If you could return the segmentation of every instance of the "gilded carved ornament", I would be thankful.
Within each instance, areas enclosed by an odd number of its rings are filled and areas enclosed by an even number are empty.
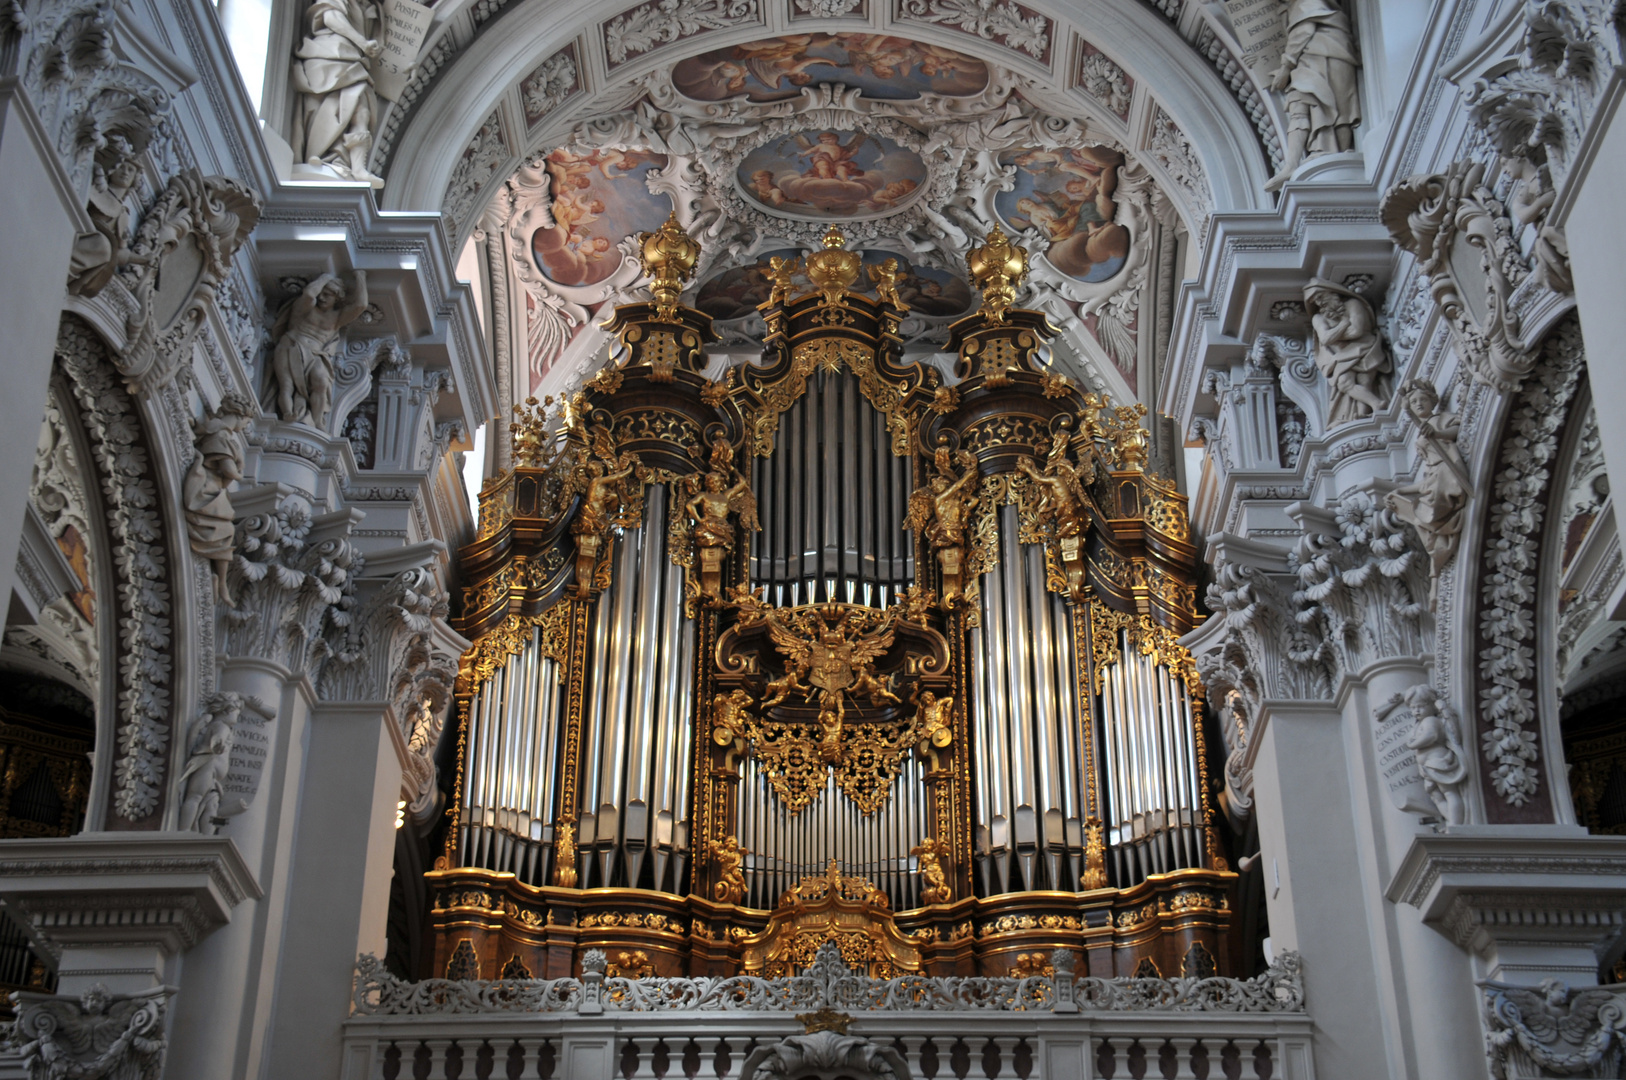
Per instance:
[[[600,423],[590,430],[588,452],[571,478],[570,489],[581,494],[580,508],[570,530],[576,542],[576,595],[587,597],[608,586],[610,570],[609,548],[613,530],[635,527],[642,521],[642,491],[645,471],[634,453],[620,451],[612,432]]]
[[[674,522],[673,533],[679,547],[691,555],[682,564],[694,570],[690,583],[690,593],[715,602],[722,600],[724,561],[737,545],[737,528],[729,519],[731,514],[738,518],[738,529],[748,532],[760,531],[756,501],[747,478],[733,464],[734,448],[719,434],[712,442],[709,471],[702,477],[689,476],[683,479],[686,500],[681,518]]]
[[[684,231],[673,212],[657,231],[638,234],[640,265],[643,273],[651,278],[649,287],[655,302],[657,320],[676,321],[678,305],[684,284],[692,277],[701,252],[701,245]]]
[[[966,532],[971,513],[980,501],[976,493],[978,473],[976,456],[967,450],[954,455],[945,444],[935,450],[929,485],[910,494],[908,512],[901,529],[922,535],[937,557],[941,575],[943,611],[952,611],[964,602]]]
[[[833,944],[847,965],[867,970],[873,978],[886,978],[920,969],[920,949],[923,937],[907,935],[898,929],[886,895],[865,879],[843,875],[838,862],[832,858],[824,874],[807,878],[785,892],[763,932],[740,935],[742,972],[771,978],[798,974],[809,966],[822,946]]]
[[[983,245],[972,249],[967,256],[968,268],[975,284],[984,294],[979,314],[999,322],[1004,322],[1008,311],[1015,301],[1016,291],[1027,274],[1028,258],[1025,248],[1011,243],[997,223],[988,234]]]

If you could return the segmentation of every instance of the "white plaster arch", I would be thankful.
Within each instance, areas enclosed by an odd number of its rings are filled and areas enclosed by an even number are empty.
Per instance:
[[[575,42],[582,90],[559,121],[541,127],[556,129],[571,118],[580,119],[603,92],[695,53],[784,33],[807,32],[808,22],[787,25],[778,4],[765,14],[765,24],[707,33],[683,43],[657,48],[618,67],[608,80],[597,61],[599,23],[607,13],[556,0],[530,0],[489,23],[437,79],[396,141],[383,196],[390,210],[439,210],[454,168],[474,135],[496,110],[501,116],[510,155],[494,172],[482,201],[515,169],[534,140],[525,133],[517,85],[547,57]],[[1199,155],[1210,185],[1214,211],[1262,209],[1270,204],[1262,186],[1270,174],[1255,130],[1219,75],[1171,25],[1136,0],[1095,0],[1087,12],[1081,0],[1050,4],[1042,1],[1029,6],[1056,20],[1048,69],[994,43],[915,22],[885,27],[891,33],[946,45],[1046,83],[1081,115],[1099,115],[1082,92],[1065,89],[1076,29],[1136,79],[1138,99],[1150,95],[1174,119]],[[831,20],[818,29],[855,31],[865,28],[854,20]],[[472,214],[459,224],[454,246],[462,243],[476,223]],[[1131,114],[1131,121],[1147,113],[1143,105]],[[1130,150],[1142,149],[1126,136]]]

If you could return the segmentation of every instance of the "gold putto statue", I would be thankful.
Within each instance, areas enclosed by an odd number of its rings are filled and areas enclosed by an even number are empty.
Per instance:
[[[687,234],[678,222],[674,211],[657,231],[638,234],[640,263],[643,273],[651,277],[650,290],[656,305],[656,319],[669,322],[676,320],[676,311],[684,285],[693,275],[701,250],[700,244]]]
[[[836,226],[832,224],[823,238],[824,249],[808,256],[806,260],[806,275],[813,286],[823,294],[825,306],[838,306],[842,296],[857,281],[862,267],[861,254],[844,250],[845,238]]]
[[[745,892],[743,869],[744,856],[750,852],[741,846],[736,836],[728,835],[719,840],[711,840],[710,845],[711,856],[717,871],[717,878],[713,893],[715,899],[720,903],[737,904],[743,899]]]
[[[576,543],[576,591],[578,596],[590,596],[597,587],[596,574],[605,546],[614,528],[629,526],[641,519],[641,482],[636,477],[639,466],[637,456],[630,452],[619,452],[613,436],[602,426],[595,426],[591,436],[591,454],[579,467],[572,483],[574,490],[581,493],[581,507],[571,530]]]
[[[918,858],[918,869],[923,885],[921,900],[926,905],[948,903],[952,898],[952,892],[941,864],[942,852],[937,841],[930,837],[922,838],[921,843],[910,850],[910,855]]]
[[[984,244],[970,251],[967,258],[969,270],[976,285],[982,291],[983,301],[979,314],[1000,322],[1005,321],[1006,314],[1015,301],[1016,290],[1026,275],[1028,268],[1028,257],[1025,249],[1010,242],[997,223],[988,234]]]

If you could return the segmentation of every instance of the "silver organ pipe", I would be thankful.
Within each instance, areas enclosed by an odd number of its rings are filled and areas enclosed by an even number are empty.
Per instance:
[[[586,828],[578,834],[584,888],[614,885],[681,892],[688,818],[687,793],[693,701],[692,680],[687,674],[693,660],[693,623],[683,613],[684,592],[681,568],[672,565],[668,548],[668,511],[681,512],[666,485],[653,484],[646,488],[643,523],[617,537],[612,582],[597,598],[600,639],[609,643],[601,662],[587,674],[584,744],[601,747],[596,757],[583,756],[580,811],[593,817],[590,839]]]
[[[1195,712],[1187,687],[1152,656],[1144,656],[1127,631],[1120,631],[1117,656],[1102,669],[1101,714],[1106,747],[1108,836],[1116,884],[1123,888],[1151,874],[1204,865],[1199,767],[1195,739]]]
[[[752,586],[767,585],[769,603],[786,607],[831,600],[886,607],[913,582],[912,543],[898,528],[906,512],[910,480],[910,459],[893,456],[885,416],[864,398],[853,375],[819,370],[810,377],[807,392],[782,414],[773,453],[752,463],[752,482],[762,526],[750,545]]]
[[[981,580],[981,626],[970,631],[973,754],[980,803],[976,819],[988,828],[989,849],[977,853],[979,882],[987,892],[1080,888],[1074,866],[1083,859],[1083,829],[1079,814],[1085,784],[1082,723],[1071,687],[1075,676],[1070,614],[1061,597],[1046,591],[1043,547],[1018,543],[1018,508],[1009,505],[999,510],[999,563]]]
[[[551,871],[551,815],[558,777],[557,747],[561,732],[564,697],[558,662],[542,654],[540,628],[533,628],[532,639],[479,689],[470,705],[459,851],[463,864],[510,872],[528,884],[542,885]]]
[[[867,879],[887,895],[895,911],[919,906],[919,885],[909,853],[924,837],[922,768],[916,757],[907,757],[884,805],[874,815],[866,816],[841,792],[831,771],[819,796],[798,814],[790,814],[778,799],[757,758],[747,756],[742,769],[737,826],[741,844],[750,850],[743,863],[746,885],[745,905],[760,908],[773,908],[781,894],[805,878],[823,874],[833,858],[846,874]]]

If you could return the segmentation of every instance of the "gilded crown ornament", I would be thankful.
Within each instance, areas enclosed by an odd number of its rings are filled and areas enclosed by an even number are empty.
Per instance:
[[[823,294],[825,306],[839,305],[842,294],[857,281],[862,267],[862,257],[857,253],[844,250],[846,239],[835,225],[831,225],[823,238],[824,249],[808,256],[806,260],[806,275],[815,288]]]
[[[1011,243],[997,223],[989,233],[983,245],[971,250],[967,257],[968,267],[975,283],[983,295],[982,306],[979,313],[1000,322],[1005,321],[1006,313],[1014,303],[1016,290],[1025,277],[1028,269],[1028,255],[1023,247]]]
[[[701,245],[684,231],[673,212],[657,231],[638,234],[640,264],[643,272],[651,278],[650,291],[655,300],[657,320],[674,321],[683,286],[693,275],[701,250]]]

